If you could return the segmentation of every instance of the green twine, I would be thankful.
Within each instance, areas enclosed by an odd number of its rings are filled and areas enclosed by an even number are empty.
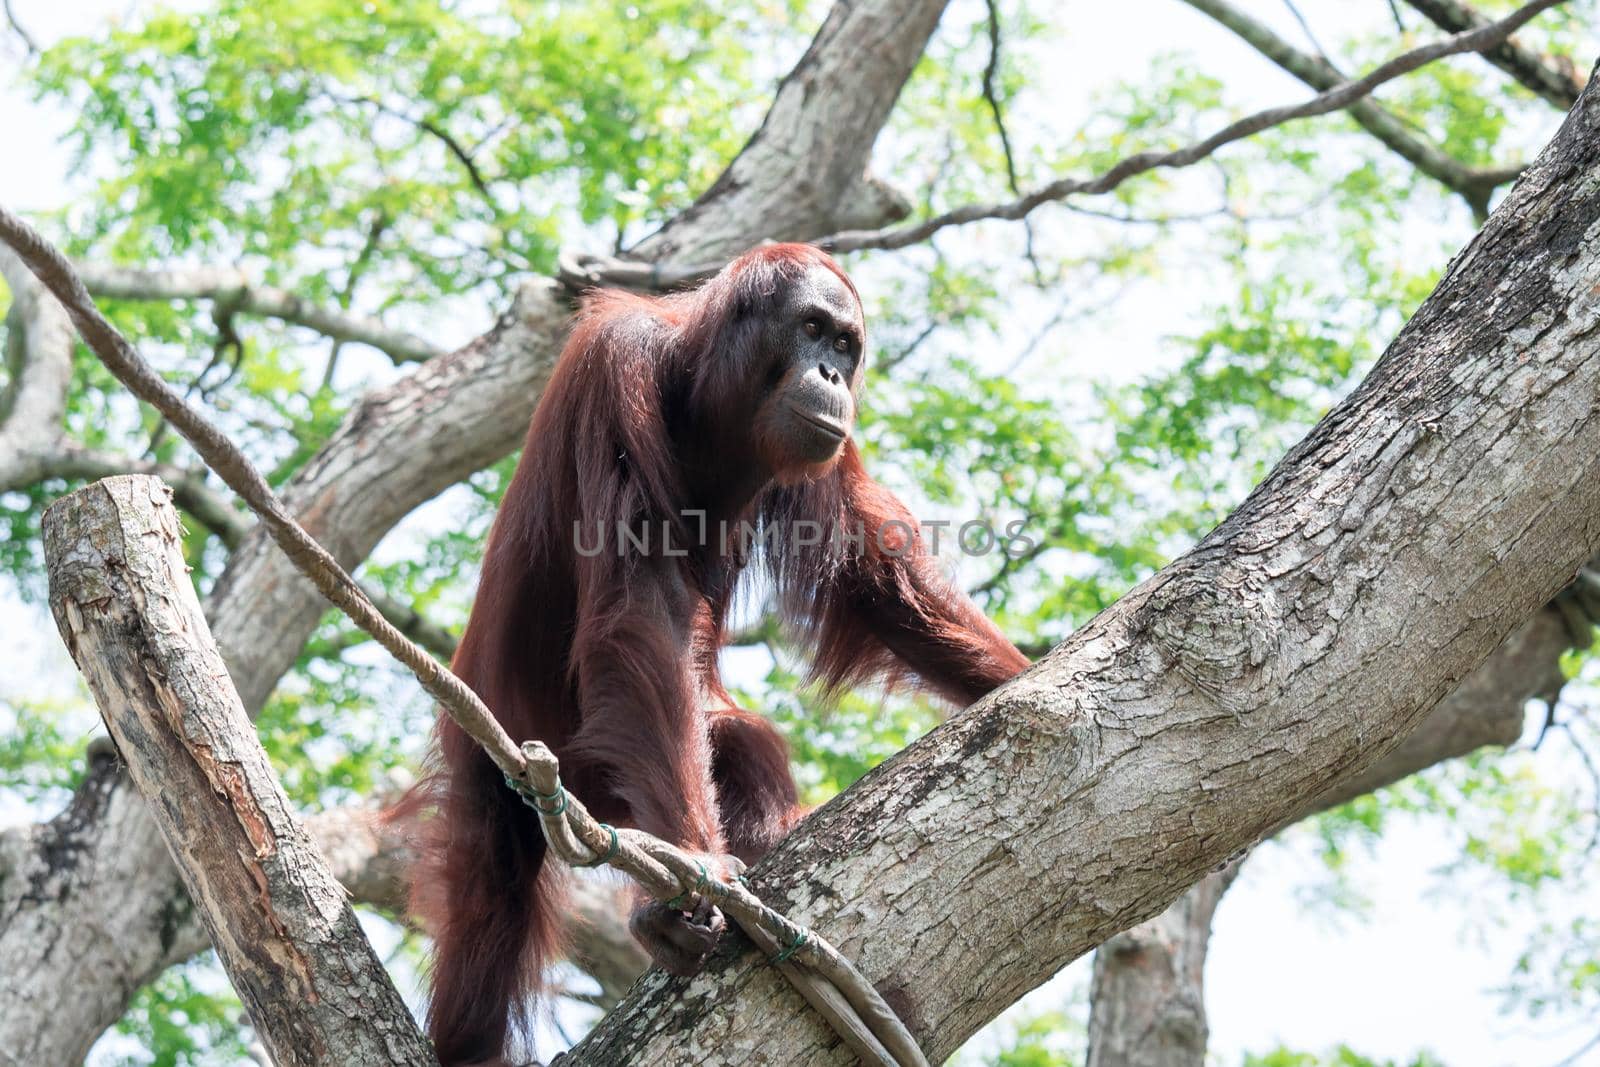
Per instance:
[[[802,948],[808,943],[810,932],[806,927],[796,925],[794,940],[770,958],[770,962],[776,965],[787,962]]]
[[[506,774],[505,783],[517,793],[524,804],[545,816],[554,817],[566,812],[568,805],[568,795],[558,777],[555,791],[547,795]],[[609,824],[599,823],[610,834],[610,843],[604,853],[587,862],[570,864],[575,867],[596,867],[610,862],[618,853],[620,846],[617,830]],[[544,807],[546,803],[555,804],[552,808]]]
[[[545,794],[506,774],[505,779],[507,785],[518,793],[524,804],[544,815],[553,817],[564,813],[567,809],[567,794],[558,777],[555,791],[550,794]],[[543,807],[540,801],[557,805],[552,810]]]
[[[610,862],[616,855],[619,849],[619,837],[616,829],[609,824],[601,823],[600,825],[610,833],[610,844],[604,853],[587,862],[572,864],[576,867],[597,867]]]
[[[704,864],[699,864],[699,876],[693,888],[677,895],[665,902],[667,907],[677,910],[681,910],[687,905],[688,899],[699,893],[706,885],[708,881],[708,874]]]

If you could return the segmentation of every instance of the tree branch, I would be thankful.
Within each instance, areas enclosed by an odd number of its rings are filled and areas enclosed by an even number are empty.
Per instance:
[[[442,355],[444,349],[415,335],[385,326],[382,322],[337,308],[318,306],[284,290],[254,283],[242,270],[206,267],[141,269],[93,263],[74,264],[88,291],[98,298],[143,301],[212,300],[234,311],[277,319],[313,330],[336,340],[366,344],[387,354],[395,363],[420,362]]]
[[[12,0],[3,0],[3,10],[10,29],[23,44],[29,55],[38,55],[40,49],[35,39],[24,27],[15,16],[12,5]]]
[[[1201,141],[1170,152],[1147,151],[1128,157],[1093,179],[1061,179],[1022,197],[1005,203],[969,205],[920,222],[870,231],[845,231],[818,240],[818,244],[837,252],[899,248],[924,241],[944,228],[989,219],[1019,220],[1042,204],[1075,195],[1096,195],[1109,192],[1134,176],[1158,169],[1177,169],[1193,165],[1227,145],[1286,122],[1355,107],[1380,86],[1443,57],[1478,50],[1503,40],[1527,21],[1563,0],[1536,0],[1497,23],[1412,50],[1383,64],[1356,80],[1335,84],[1302,104],[1267,109],[1237,121]],[[1517,175],[1519,168],[1459,175],[1467,185],[1482,190],[1484,203],[1489,191]],[[1223,10],[1220,0],[1184,0],[1197,6],[1206,5]]]
[[[1203,991],[1203,972],[1215,910],[1239,873],[1245,857],[1241,856],[1202,878],[1164,912],[1110,939],[1096,950],[1091,977],[1089,1031],[1085,1067],[1204,1067],[1208,1030]]]
[[[1576,69],[1563,65],[1513,40],[1509,39],[1481,53],[1486,60],[1553,105],[1564,111],[1571,107],[1583,89],[1584,80]],[[1474,8],[1457,0],[1406,0],[1409,4],[1440,28],[1453,33],[1463,32],[1486,24],[1489,20]]]
[[[11,292],[11,307],[6,317],[5,362],[9,379],[0,395],[0,491],[33,483],[37,479],[30,476],[35,465],[56,448],[63,434],[62,423],[71,376],[74,339],[65,311],[8,248],[0,247],[0,273]]]
[[[413,856],[412,828],[408,824],[385,818],[381,805],[394,796],[378,796],[365,805],[342,806],[301,818],[321,857],[353,902],[401,916],[407,907]],[[628,932],[626,918],[633,902],[632,889],[610,880],[579,878],[572,881],[570,901],[576,921],[572,949],[575,964],[601,986],[600,1005],[614,1004],[649,964],[648,957]],[[164,936],[165,951],[160,969],[184,962],[211,946],[210,938],[191,906],[171,915]],[[0,838],[0,870],[7,844]]]
[[[989,57],[982,76],[981,87],[982,94],[989,107],[1001,146],[1010,191],[1015,195],[1022,195],[1011,142],[996,84],[1001,62],[1002,37],[998,6],[998,0],[986,0],[987,16],[987,29],[990,48]],[[1032,225],[1025,217],[1022,221],[1025,241],[1024,253],[1033,270],[1036,283],[1042,286],[1045,280],[1034,250],[1034,237]]]
[[[1464,197],[1480,221],[1487,213],[1489,199],[1496,188],[1516,178],[1522,166],[1484,169],[1469,167],[1407,128],[1403,121],[1374,101],[1362,100],[1348,106],[1352,119],[1385,145],[1423,173]],[[1227,28],[1292,75],[1321,92],[1332,90],[1346,79],[1325,57],[1314,56],[1296,49],[1265,25],[1225,0],[1183,0]],[[1527,5],[1501,23],[1515,21],[1518,26],[1553,3]],[[1505,43],[1515,25],[1482,44],[1456,51],[1479,51]],[[1488,25],[1466,28],[1468,33],[1490,29]],[[1448,40],[1462,38],[1461,32]]]
[[[415,117],[372,96],[346,96],[328,91],[327,97],[339,104],[369,106],[380,113],[388,115],[435,139],[460,163],[473,187],[492,209],[496,208],[488,183],[474,159],[473,153],[467,149],[451,134],[438,123],[426,118]]]
[[[438,1063],[370,945],[343,894],[296,818],[235,692],[202,615],[181,550],[181,530],[166,487],[149,476],[119,476],[79,491],[51,506],[43,520],[51,606],[63,639],[89,684],[108,730],[153,813],[193,900],[201,903],[220,958],[255,1027],[278,1064],[379,1063],[428,1065]]]
[[[945,9],[948,0],[878,0],[871,3],[835,3],[804,56],[780,84],[763,124],[714,184],[685,211],[635,247],[629,255],[644,261],[689,263],[724,262],[761,239],[780,240],[807,239],[841,224],[838,215],[850,206],[843,195],[860,187],[874,142]]]

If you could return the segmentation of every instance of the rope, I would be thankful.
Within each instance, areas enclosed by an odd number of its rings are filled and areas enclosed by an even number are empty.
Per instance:
[[[507,778],[507,782],[538,814],[551,851],[569,865],[587,867],[609,865],[629,875],[653,897],[678,910],[698,897],[714,903],[739,926],[864,1063],[877,1067],[930,1067],[906,1026],[866,979],[825,938],[768,907],[751,891],[742,871],[725,881],[712,876],[704,860],[639,830],[615,828],[592,818],[581,801],[561,787],[558,760],[544,744],[532,740],[521,745],[528,772],[526,779]]]
[[[776,954],[770,957],[770,961],[775,965],[782,964],[788,961],[801,949],[807,944],[810,937],[810,931],[805,927],[797,925],[795,935],[791,943],[783,948]]]
[[[573,864],[573,866],[590,868],[608,864],[616,856],[620,841],[616,828],[609,824],[601,823],[602,827],[610,833],[610,844],[605,852],[592,860],[584,863]]]

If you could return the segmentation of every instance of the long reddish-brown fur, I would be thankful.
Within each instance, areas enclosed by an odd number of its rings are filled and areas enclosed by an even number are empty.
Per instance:
[[[699,552],[679,557],[577,551],[581,539],[647,523],[656,537],[667,522],[686,545],[699,533],[681,512],[704,504],[706,487],[748,479],[756,457],[723,447],[734,431],[689,413],[746,411],[762,317],[799,273],[822,267],[849,283],[830,258],[808,246],[778,245],[751,252],[694,292],[654,298],[604,290],[585,301],[533,419],[523,453],[488,540],[476,602],[451,668],[479,694],[515,740],[538,738],[561,760],[564,784],[601,820],[643,828],[686,848],[758,858],[800,817],[786,746],[773,726],[729,701],[715,672],[725,619],[744,560],[742,553]],[[545,843],[534,817],[483,752],[446,718],[439,727],[438,812],[417,878],[414,902],[436,940],[429,1028],[444,1064],[499,1060],[544,967],[562,947],[563,871],[545,860]],[[785,614],[814,648],[816,675],[830,688],[905,669],[954,702],[968,703],[1025,667],[1026,660],[967,599],[952,589],[912,533],[901,545],[833,539],[797,547],[773,537],[763,553]],[[862,523],[871,532],[892,518],[916,529],[904,507],[866,475],[852,442],[835,465],[791,486],[768,484],[734,514],[708,514],[707,521]]]

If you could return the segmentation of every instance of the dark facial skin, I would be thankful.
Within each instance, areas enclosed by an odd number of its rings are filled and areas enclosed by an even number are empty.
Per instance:
[[[767,322],[766,349],[778,360],[783,372],[757,411],[754,428],[759,451],[774,477],[783,482],[792,482],[825,469],[835,461],[855,419],[855,390],[861,377],[864,331],[861,309],[848,287],[830,271],[815,267],[790,287],[785,302]]]

